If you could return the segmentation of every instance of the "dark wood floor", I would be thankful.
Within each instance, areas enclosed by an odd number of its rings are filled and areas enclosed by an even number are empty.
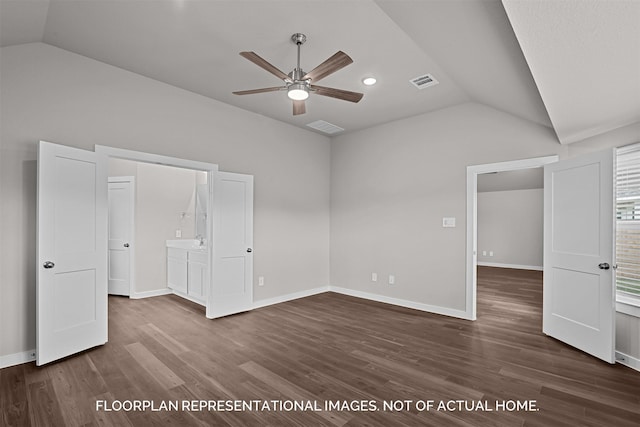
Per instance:
[[[478,276],[478,321],[470,322],[330,293],[323,294],[212,321],[204,318],[203,308],[171,295],[135,301],[112,296],[109,301],[109,344],[40,368],[31,363],[0,370],[1,425],[14,426],[156,425],[303,426],[636,426],[640,425],[640,373],[620,365],[610,366],[541,334],[541,273],[480,267]],[[162,402],[225,400],[262,401],[341,402],[366,401],[378,407],[376,411],[338,410],[213,412],[209,411],[96,411],[96,402],[152,401],[158,410]],[[452,407],[453,411],[417,410],[416,403],[460,400],[480,410]],[[538,411],[496,411],[495,401],[535,401]],[[383,411],[383,401],[412,400],[409,410]]]

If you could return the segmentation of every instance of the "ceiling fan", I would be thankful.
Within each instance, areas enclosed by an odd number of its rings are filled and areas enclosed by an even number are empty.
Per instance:
[[[311,92],[320,95],[344,100],[356,103],[361,100],[364,94],[345,90],[315,85],[316,82],[354,62],[345,52],[339,51],[306,74],[300,67],[300,47],[306,40],[306,35],[297,32],[291,36],[291,41],[297,45],[297,67],[288,74],[286,74],[262,58],[254,52],[240,52],[240,55],[284,81],[285,86],[263,88],[232,92],[237,95],[243,95],[286,90],[288,96],[293,102],[293,116],[306,113],[305,101]]]

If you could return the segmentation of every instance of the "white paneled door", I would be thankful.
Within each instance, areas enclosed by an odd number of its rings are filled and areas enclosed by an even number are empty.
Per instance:
[[[108,224],[108,294],[127,296],[130,295],[133,248],[134,196],[134,177],[109,177],[108,188]]]
[[[216,216],[214,220],[215,234],[215,251],[213,292],[209,294],[208,317],[219,317],[250,310],[253,304],[253,180],[254,176],[224,172],[218,172],[215,184],[215,194]]]
[[[107,340],[107,208],[106,166],[97,161],[96,153],[44,142],[40,142],[38,148],[37,277],[36,293],[37,315],[36,330],[37,364],[42,365],[92,347],[104,344]]]
[[[562,341],[610,363],[614,363],[615,318],[614,247],[613,151],[604,151],[545,165],[544,180],[544,275],[543,304],[543,332]]]

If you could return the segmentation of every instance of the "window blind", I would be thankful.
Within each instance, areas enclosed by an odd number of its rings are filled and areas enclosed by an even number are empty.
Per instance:
[[[617,149],[616,186],[616,261],[617,265],[616,276],[616,286],[619,294],[640,299],[640,143]]]

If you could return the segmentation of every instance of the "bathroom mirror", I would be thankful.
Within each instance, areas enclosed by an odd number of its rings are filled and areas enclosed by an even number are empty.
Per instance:
[[[207,214],[208,184],[197,184],[195,190],[195,235],[205,237],[207,236]]]

